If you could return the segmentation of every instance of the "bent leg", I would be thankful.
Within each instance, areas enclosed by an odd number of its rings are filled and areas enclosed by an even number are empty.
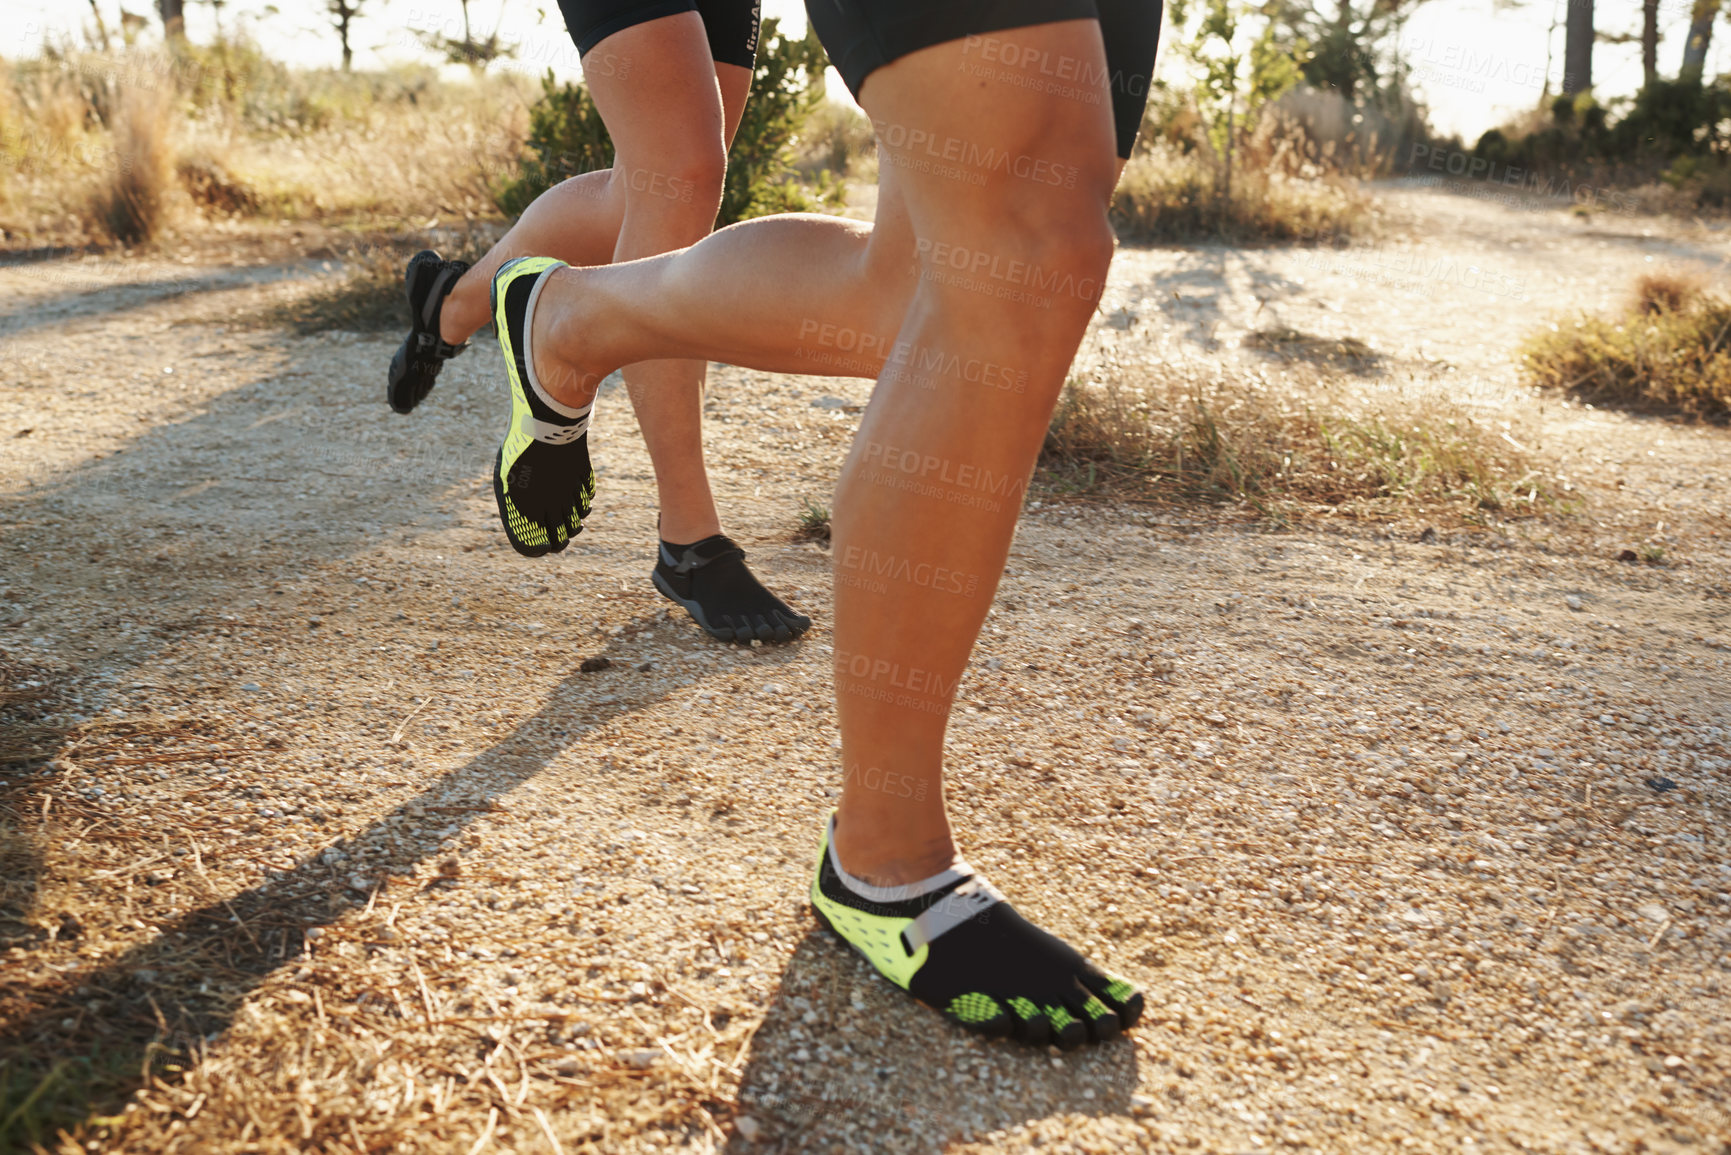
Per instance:
[[[614,183],[622,188],[624,211],[614,249],[601,264],[650,256],[689,246],[712,231],[722,194],[727,146],[750,86],[750,70],[736,65],[712,63],[703,21],[696,13],[683,13],[625,30],[607,39],[608,50],[648,64],[634,66],[626,77],[596,77],[591,88],[615,142]],[[658,491],[661,539],[694,544],[722,531],[703,458],[701,409],[705,362],[688,360],[635,364],[625,370],[628,393],[653,464]]]
[[[577,266],[604,265],[615,259],[627,210],[627,194],[633,183],[665,193],[672,179],[689,172],[692,164],[676,152],[673,137],[661,137],[661,159],[655,159],[656,128],[669,129],[689,140],[698,135],[687,130],[693,124],[718,133],[723,154],[741,119],[750,84],[750,69],[710,62],[700,18],[690,13],[633,26],[603,41],[607,51],[636,60],[662,62],[687,71],[667,83],[667,67],[637,68],[624,75],[600,69],[586,79],[618,148],[622,132],[628,136],[636,178],[607,169],[575,175],[541,194],[449,294],[440,313],[441,338],[456,345],[489,322],[489,293],[492,277],[504,262],[524,255],[547,255]],[[688,244],[697,237],[688,237],[649,251],[662,252]],[[702,232],[713,225],[713,211]]]
[[[912,235],[899,199],[887,182],[881,191],[877,221],[873,224],[814,214],[783,214],[737,223],[680,252],[603,268],[564,268],[552,276],[533,321],[537,370],[551,393],[567,404],[587,404],[604,376],[623,365],[656,357],[705,358],[767,371],[875,377],[893,352],[894,337],[915,284]]]

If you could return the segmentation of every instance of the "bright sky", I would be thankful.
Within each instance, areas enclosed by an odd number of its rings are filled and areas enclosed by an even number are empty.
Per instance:
[[[1549,70],[1554,91],[1561,74],[1563,0],[1520,0],[1510,8],[1493,0],[1428,0],[1409,21],[1401,39],[1438,131],[1459,133],[1470,143],[1480,132],[1535,104],[1543,85],[1550,42]],[[367,0],[352,37],[359,68],[430,59],[415,32],[440,29],[461,36],[461,10],[455,0]],[[244,27],[274,56],[296,65],[337,65],[341,50],[317,0],[273,4],[260,0],[227,0],[220,11],[226,28]],[[562,76],[578,76],[576,55],[553,0],[471,0],[471,21],[482,39],[498,24],[506,41],[518,44],[518,59],[494,67],[515,67],[538,75],[550,66]],[[94,26],[88,0],[7,0],[10,53],[33,55],[46,36],[59,38]],[[1641,83],[1639,44],[1599,44],[1595,53],[1595,88],[1603,98],[1631,94]],[[1680,62],[1691,0],[1661,0],[1660,73],[1674,76]],[[1598,4],[1600,34],[1638,34],[1640,5],[1625,2]],[[207,0],[187,0],[189,35],[203,41],[215,34],[215,10]],[[764,16],[779,16],[790,31],[803,31],[805,21],[802,0],[763,0]],[[1716,75],[1726,64],[1731,28],[1717,28],[1707,74]],[[95,0],[114,35],[118,33],[120,0]],[[154,13],[151,0],[128,0],[136,10]],[[1172,76],[1175,67],[1164,50],[1160,74]]]

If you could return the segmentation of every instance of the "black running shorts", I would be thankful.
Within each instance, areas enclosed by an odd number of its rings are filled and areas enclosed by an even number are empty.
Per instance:
[[[759,33],[760,0],[558,0],[567,28],[581,55],[586,55],[594,46],[607,37],[635,25],[688,11],[697,11],[704,21],[713,61],[753,68]]]
[[[1027,26],[1076,19],[1098,19],[1101,26],[1119,157],[1129,158],[1148,97],[1163,11],[1163,0],[806,0],[808,16],[832,62],[856,99],[869,73],[910,53],[942,43],[965,39],[972,64],[1002,83],[1085,98],[1100,85],[1087,64],[1024,51],[1015,40],[992,35]]]

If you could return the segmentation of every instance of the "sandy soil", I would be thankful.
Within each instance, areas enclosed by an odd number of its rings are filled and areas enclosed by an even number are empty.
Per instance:
[[[151,259],[0,266],[0,663],[11,742],[54,758],[0,766],[7,819],[0,1034],[6,1048],[91,1046],[151,1081],[78,1138],[107,1150],[1354,1151],[1702,1152],[1731,1149],[1731,856],[1727,833],[1731,434],[1544,402],[1517,389],[1509,351],[1556,309],[1610,306],[1656,262],[1722,262],[1716,235],[1641,218],[1594,219],[1391,189],[1410,226],[1383,246],[1339,251],[1124,250],[1087,357],[1118,344],[1170,358],[1250,366],[1241,335],[1272,324],[1367,341],[1392,368],[1364,388],[1430,390],[1502,413],[1577,486],[1579,514],[1502,530],[1315,522],[1274,533],[1207,510],[1031,506],[952,727],[952,800],[969,856],[1027,911],[1146,987],[1148,1018],[1124,1041],[1062,1056],[973,1041],[911,1003],[814,925],[802,897],[819,825],[837,790],[828,671],[829,555],[791,539],[803,498],[824,500],[857,417],[820,398],[866,399],[865,383],[713,371],[711,463],[728,523],[764,576],[820,622],[798,646],[730,649],[670,615],[647,581],[655,517],[650,471],[622,393],[601,402],[594,528],[559,558],[525,562],[502,542],[485,479],[501,417],[496,350],[453,361],[424,411],[404,420],[383,406],[384,337],[295,338],[247,321],[317,267]],[[205,1036],[191,1063],[169,1068],[145,1046],[163,1025]],[[1639,544],[1664,548],[1658,565],[1615,560]]]

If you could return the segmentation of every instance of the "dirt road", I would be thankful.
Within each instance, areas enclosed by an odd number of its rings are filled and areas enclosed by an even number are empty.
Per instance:
[[[1731,435],[1535,400],[1516,389],[1509,351],[1556,308],[1609,306],[1654,262],[1723,260],[1718,236],[1633,217],[1594,220],[1396,189],[1387,197],[1414,224],[1368,250],[1124,250],[1089,355],[1115,342],[1190,360],[1244,361],[1243,333],[1271,324],[1363,340],[1399,369],[1380,383],[1498,406],[1578,487],[1579,513],[1498,531],[1314,522],[1274,533],[1213,513],[1045,503],[1029,510],[952,726],[952,800],[969,857],[1025,910],[1146,987],[1148,1018],[1124,1041],[1062,1056],[972,1041],[905,999],[813,924],[802,897],[820,824],[835,795],[827,553],[791,539],[803,498],[824,501],[858,415],[821,399],[866,400],[866,383],[712,371],[711,462],[727,524],[768,580],[820,623],[791,648],[726,648],[670,615],[647,581],[655,514],[649,467],[621,392],[598,406],[600,489],[592,529],[561,557],[529,563],[503,543],[485,480],[501,419],[496,350],[453,361],[423,412],[400,419],[381,403],[388,338],[292,337],[248,321],[312,271],[149,260],[0,266],[0,684],[10,752],[54,755],[0,767],[6,812],[0,1036],[8,1053],[86,1053],[153,1079],[79,1136],[109,1150],[746,1151],[1714,1151],[1731,1149],[1731,846],[1726,829],[1731,715]],[[166,1069],[146,1045],[163,1025],[205,1037],[186,1069]]]

